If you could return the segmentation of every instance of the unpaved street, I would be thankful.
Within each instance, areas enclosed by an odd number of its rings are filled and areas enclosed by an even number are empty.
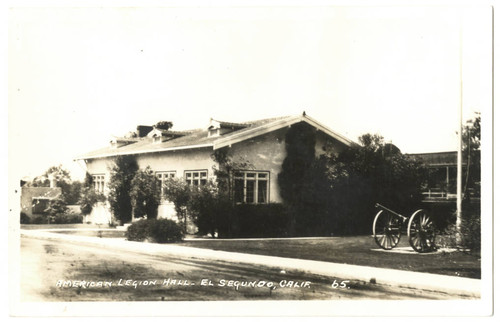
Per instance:
[[[320,300],[351,299],[443,299],[458,298],[441,293],[391,287],[344,280],[341,276],[333,278],[306,275],[300,272],[286,272],[255,265],[246,265],[195,259],[181,259],[168,256],[154,256],[124,251],[116,251],[88,245],[24,237],[21,240],[21,301],[206,301],[229,300]]]

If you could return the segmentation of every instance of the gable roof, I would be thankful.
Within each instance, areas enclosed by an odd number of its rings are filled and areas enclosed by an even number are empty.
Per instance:
[[[208,137],[208,129],[201,129],[189,131],[183,131],[186,135],[173,139],[159,143],[154,143],[150,140],[144,139],[131,144],[116,148],[108,147],[87,153],[76,158],[75,160],[80,160],[109,157],[113,156],[149,153],[190,149],[209,148],[215,150],[258,136],[301,122],[305,122],[344,144],[350,146],[355,145],[351,140],[337,133],[315,120],[304,114],[297,116],[288,116],[258,120],[244,123],[239,123],[221,122],[227,124],[245,124],[246,126],[226,134],[218,136]]]
[[[23,186],[21,191],[23,196],[27,196],[30,198],[51,200],[56,198],[60,196],[63,190],[59,187],[29,187]]]

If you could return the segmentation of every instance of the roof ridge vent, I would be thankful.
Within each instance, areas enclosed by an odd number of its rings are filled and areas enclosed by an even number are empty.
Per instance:
[[[191,134],[194,131],[173,131],[165,129],[154,127],[146,136],[152,138],[154,143],[159,143],[171,140]]]
[[[117,148],[134,143],[139,141],[140,140],[139,138],[125,137],[119,137],[113,136],[111,140],[110,139],[110,143],[113,148]]]
[[[251,126],[251,124],[245,123],[236,123],[232,122],[220,121],[210,118],[210,122],[208,126],[208,137],[215,137],[219,136],[245,128]]]

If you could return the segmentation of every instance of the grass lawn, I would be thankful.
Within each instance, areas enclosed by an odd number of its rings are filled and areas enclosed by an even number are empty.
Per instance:
[[[394,250],[386,251],[379,249],[371,236],[355,236],[353,237],[339,237],[308,239],[240,240],[223,240],[183,241],[180,245],[226,251],[295,258],[367,266],[431,273],[474,278],[481,278],[481,262],[479,254],[471,254],[457,251],[451,252],[441,252],[422,254],[407,249],[410,243],[403,236],[400,243]]]

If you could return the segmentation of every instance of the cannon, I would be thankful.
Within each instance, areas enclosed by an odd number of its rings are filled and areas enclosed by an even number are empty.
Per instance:
[[[426,210],[422,209],[417,210],[409,217],[400,214],[378,203],[374,206],[379,210],[376,215],[373,222],[373,236],[377,245],[383,249],[388,250],[392,249],[397,246],[401,238],[402,233],[405,228],[408,236],[410,246],[417,252],[422,253],[431,252],[437,249],[435,245],[436,227],[431,217]]]

